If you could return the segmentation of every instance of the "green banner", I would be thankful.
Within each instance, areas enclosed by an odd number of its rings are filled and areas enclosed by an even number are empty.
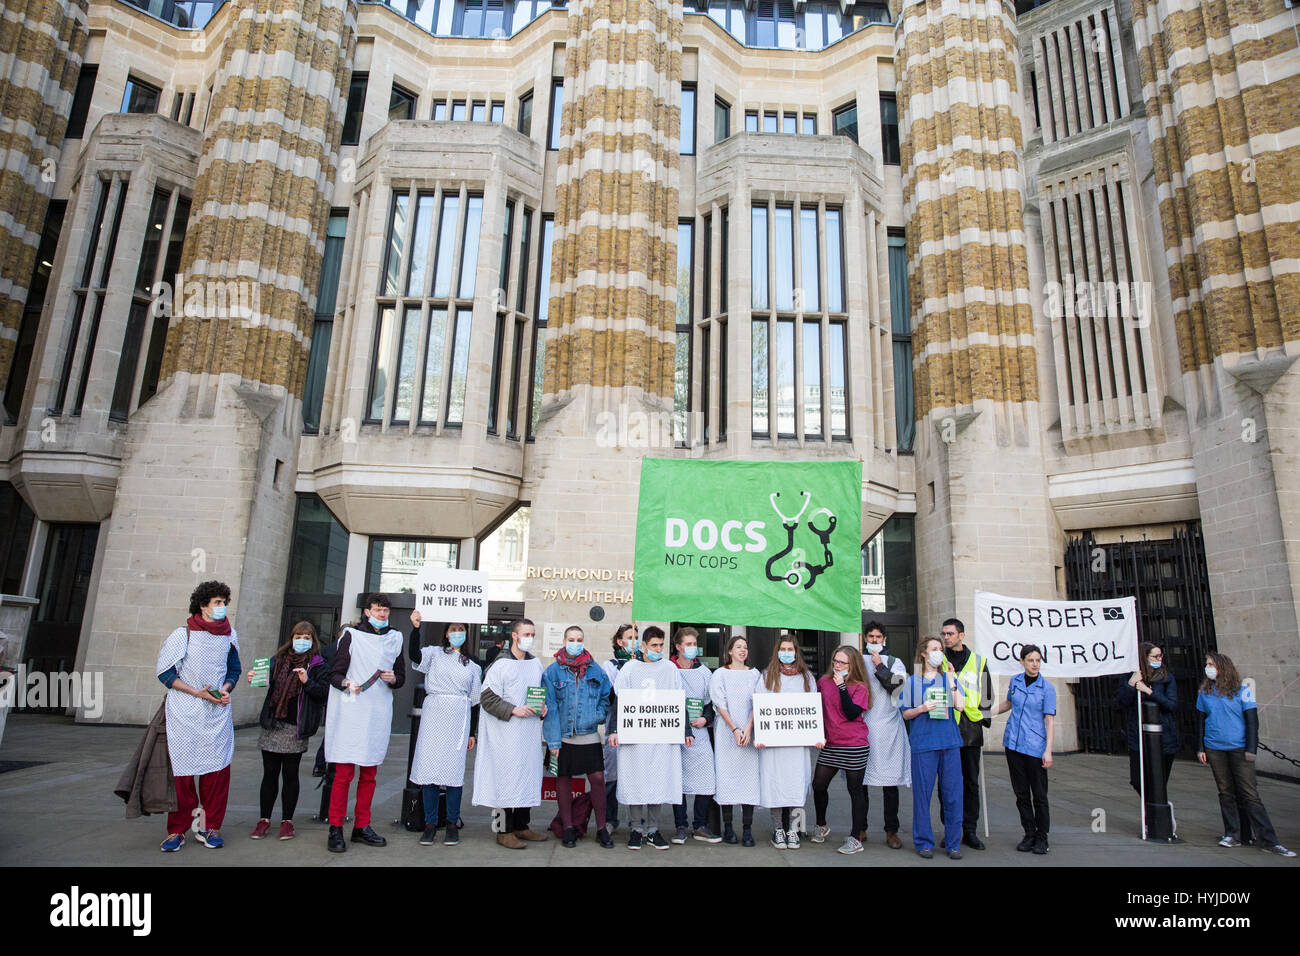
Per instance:
[[[643,459],[639,494],[632,613],[637,620],[685,621],[858,633],[860,626],[861,461],[783,463],[654,459]]]

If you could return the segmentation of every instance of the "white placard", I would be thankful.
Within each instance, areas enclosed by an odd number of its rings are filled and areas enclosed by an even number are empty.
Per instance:
[[[768,747],[793,746],[813,746],[825,740],[821,693],[756,693],[753,697],[754,741]]]
[[[488,620],[488,575],[486,571],[465,570],[425,565],[416,576],[416,606],[425,621],[486,624]]]
[[[618,744],[684,744],[686,733],[685,692],[681,690],[625,690],[618,693],[619,717]]]
[[[1135,597],[1125,597],[1095,601],[1051,601],[1012,597],[977,590],[974,595],[974,618],[973,633],[975,650],[987,658],[990,673],[1009,675],[1022,673],[1019,655],[1023,645],[1033,644],[1041,649],[1043,674],[1050,677],[1085,677],[1132,673],[1138,669],[1138,632]]]
[[[534,654],[545,662],[549,662],[564,645],[565,625],[561,624],[545,623],[542,627],[542,645],[540,654]]]

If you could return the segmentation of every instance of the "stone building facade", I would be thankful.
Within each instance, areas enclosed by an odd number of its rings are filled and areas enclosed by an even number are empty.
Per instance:
[[[37,599],[25,658],[40,668],[104,670],[107,722],[144,723],[158,700],[153,658],[198,580],[227,580],[246,657],[267,655],[299,616],[333,628],[368,588],[398,592],[423,562],[476,568],[482,553],[523,568],[523,610],[543,627],[581,621],[600,641],[628,612],[640,461],[647,455],[767,461],[861,459],[864,619],[882,618],[900,655],[949,616],[969,619],[975,589],[1050,599],[1140,589],[1147,634],[1168,645],[1189,695],[1206,646],[1226,651],[1257,684],[1265,743],[1300,753],[1300,266],[1297,12],[1283,0],[895,0],[885,3],[626,0],[310,0],[86,0],[11,7],[0,62],[4,255],[0,257],[0,591]],[[1061,747],[1096,746],[1101,691],[1062,684]],[[800,634],[813,654],[855,635]],[[1260,769],[1292,774],[1291,765],[1262,754]]]

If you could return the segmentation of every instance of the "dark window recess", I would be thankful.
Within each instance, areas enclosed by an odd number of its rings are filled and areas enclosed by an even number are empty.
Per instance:
[[[0,484],[0,594],[20,594],[25,563],[35,519],[33,512],[11,483],[4,482]]]
[[[852,139],[856,144],[858,140],[858,118],[856,101],[835,110],[832,115],[833,134],[842,135]]]
[[[341,262],[347,223],[347,209],[337,209],[332,212],[328,223],[319,285],[311,345],[302,406],[304,433],[317,433],[319,426],[337,296]]]
[[[83,64],[79,75],[65,137],[69,139],[78,139],[84,136],[86,122],[97,78],[98,64]]]
[[[401,87],[397,83],[393,83],[390,94],[390,99],[388,109],[388,117],[389,121],[412,119],[416,117],[416,95]]]
[[[160,375],[166,336],[169,323],[170,310],[159,310],[158,314],[153,316],[152,329],[142,379],[138,404],[142,404],[156,394]],[[174,214],[161,281],[167,284],[165,288],[175,291],[174,285],[180,265],[180,259],[186,232],[191,204],[190,199],[183,196],[178,198]]]
[[[35,341],[66,208],[66,201],[56,200],[49,203],[26,300],[17,340],[4,392],[4,408],[7,422],[16,422],[24,396],[28,379]]]
[[[353,73],[350,83],[346,111],[341,137],[341,145],[358,145],[368,84],[368,72]]]
[[[519,111],[517,127],[518,131],[527,136],[531,136],[533,100],[533,93],[530,91],[519,98]]]
[[[895,93],[880,94],[880,113],[882,133],[882,154],[883,162],[888,165],[900,165],[900,149],[897,106]]]
[[[548,150],[559,150],[562,128],[563,79],[554,79],[552,84],[548,133]]]
[[[161,94],[161,88],[129,75],[122,103],[121,112],[125,113],[146,114],[157,113],[160,104]]]

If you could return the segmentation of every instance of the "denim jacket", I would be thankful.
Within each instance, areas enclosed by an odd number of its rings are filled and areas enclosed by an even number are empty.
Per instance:
[[[595,733],[606,716],[612,686],[603,668],[594,662],[587,666],[583,679],[579,683],[575,671],[557,662],[551,664],[543,673],[542,684],[545,689],[547,712],[543,722],[543,733],[548,749],[559,749],[562,738]]]

